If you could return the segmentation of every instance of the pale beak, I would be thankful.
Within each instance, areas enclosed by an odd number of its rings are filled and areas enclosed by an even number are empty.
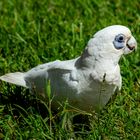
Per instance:
[[[128,40],[127,45],[127,47],[131,50],[136,50],[137,48],[137,42],[133,36]]]

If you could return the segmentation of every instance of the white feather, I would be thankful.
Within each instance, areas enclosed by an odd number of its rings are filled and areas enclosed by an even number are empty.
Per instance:
[[[28,87],[33,91],[38,93],[45,97],[47,95],[46,91],[46,87],[50,82],[51,92],[52,96],[54,96],[53,101],[54,104],[61,102],[60,103],[68,99],[69,103],[73,106],[80,109],[88,111],[99,108],[104,107],[109,100],[112,95],[118,86],[119,90],[121,87],[121,82],[120,68],[118,64],[120,58],[123,54],[128,53],[134,50],[130,50],[128,46],[132,45],[136,47],[137,44],[129,29],[127,27],[119,25],[113,25],[115,26],[110,26],[101,30],[94,35],[89,41],[82,55],[78,58],[66,61],[59,61],[59,60],[41,65],[38,66],[25,73],[13,73],[2,76],[0,78],[2,80],[19,85],[26,87]],[[124,44],[124,48],[118,50],[114,46],[113,42],[117,34],[124,34],[125,38]],[[131,37],[131,41],[127,41],[130,39]],[[118,44],[120,43],[115,43]]]
[[[27,88],[26,83],[24,79],[24,73],[18,72],[14,72],[16,73],[9,73],[4,75],[0,77],[0,81],[1,80],[14,84],[25,87]]]

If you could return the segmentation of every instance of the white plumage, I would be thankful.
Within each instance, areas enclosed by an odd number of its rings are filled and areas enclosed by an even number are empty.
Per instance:
[[[136,48],[137,44],[136,40],[131,34],[130,30],[127,27],[119,25],[114,25],[105,28],[96,33],[89,41],[86,47],[81,56],[75,59],[65,61],[61,61],[57,60],[56,61],[40,65],[24,73],[17,72],[4,75],[0,77],[0,79],[14,84],[23,86],[31,89],[31,91],[41,95],[47,99],[46,87],[49,82],[51,89],[51,94],[54,98],[53,99],[53,104],[61,103],[67,99],[72,107],[73,106],[82,110],[89,111],[104,107],[109,100],[112,95],[118,86],[120,90],[122,82],[120,72],[120,68],[118,64],[120,57],[124,54],[130,53]]]

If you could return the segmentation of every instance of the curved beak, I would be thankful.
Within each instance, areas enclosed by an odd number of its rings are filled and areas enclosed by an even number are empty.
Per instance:
[[[136,50],[137,48],[137,43],[136,39],[132,36],[128,41],[127,43],[127,47],[132,51],[132,50]]]

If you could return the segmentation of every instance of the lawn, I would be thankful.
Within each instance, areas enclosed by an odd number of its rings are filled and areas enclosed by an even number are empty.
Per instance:
[[[35,97],[26,89],[2,82],[0,84],[0,139],[9,140],[40,140],[44,139],[53,140],[73,140],[125,140],[140,140],[140,51],[139,47],[140,19],[140,7],[139,0],[128,0],[124,1],[118,0],[115,1],[111,0],[107,1],[103,0],[69,0],[65,1],[61,0],[10,0],[1,0],[0,3],[0,75],[10,72],[21,71],[26,71],[39,64],[46,63],[57,59],[64,60],[75,58],[81,54],[87,43],[94,33],[104,27],[115,24],[120,24],[129,27],[138,43],[138,50],[129,55],[122,57],[120,62],[121,72],[123,79],[122,89],[121,90],[114,99],[112,99],[109,103],[101,112],[95,113],[93,115],[85,114],[78,116],[77,113],[72,113],[72,111],[67,109],[67,103],[65,103],[63,109],[56,113],[52,111],[50,106],[51,100],[48,104],[42,100]],[[79,122],[76,119],[72,120],[77,117],[81,118]]]

